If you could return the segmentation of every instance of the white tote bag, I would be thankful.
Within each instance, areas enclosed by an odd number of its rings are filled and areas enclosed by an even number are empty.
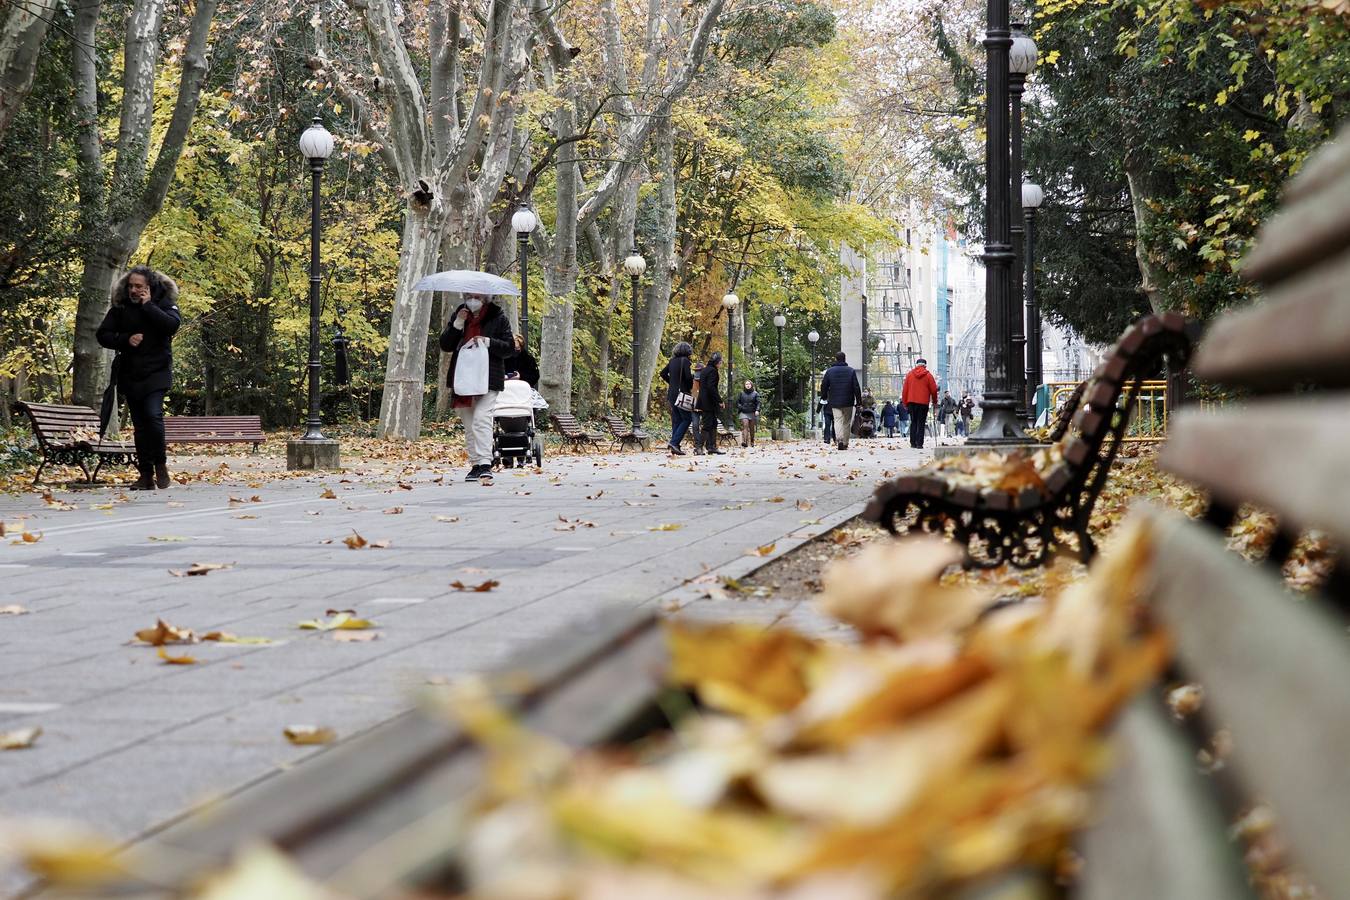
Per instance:
[[[456,396],[467,397],[478,397],[488,393],[489,370],[489,352],[486,340],[478,340],[461,348],[458,352],[453,380],[453,391]]]

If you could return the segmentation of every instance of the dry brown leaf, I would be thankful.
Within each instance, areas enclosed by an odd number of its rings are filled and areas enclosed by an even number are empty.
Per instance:
[[[460,521],[460,516],[453,516],[437,515],[433,517],[435,521],[447,523],[456,523]]]
[[[189,655],[171,655],[161,646],[158,651],[158,656],[164,663],[174,665],[190,665],[199,662],[196,658]]]
[[[773,554],[777,543],[769,543],[771,544],[762,545],[745,552],[748,555],[762,557],[767,557]]]
[[[36,725],[24,728],[8,731],[0,732],[0,750],[14,750],[31,748],[37,739],[42,733],[42,729]]]
[[[489,592],[495,589],[501,582],[489,579],[477,585],[469,586],[458,580],[452,582],[449,586],[460,592]]]
[[[360,549],[366,547],[368,543],[359,533],[353,531],[352,535],[345,538],[342,541],[349,549]]]
[[[86,888],[111,882],[125,877],[126,871],[119,861],[119,848],[111,842],[80,827],[64,823],[39,819],[25,821],[20,825],[12,825],[0,831],[0,852],[7,856],[12,855],[29,871],[45,881],[64,886]]]
[[[138,640],[153,646],[163,646],[167,644],[188,644],[198,641],[191,629],[179,628],[163,621],[158,618],[155,628],[138,630],[135,635]]]
[[[396,506],[383,510],[383,514],[388,515],[401,515],[404,511],[403,507]]]
[[[232,568],[234,564],[212,563],[193,563],[187,570],[169,570],[170,574],[176,577],[180,577],[203,576],[213,571],[218,571]]]
[[[29,610],[25,607],[17,605],[7,605],[0,608],[0,615],[21,615],[28,614]]]
[[[800,499],[796,503],[796,508],[801,511],[808,511],[813,508],[813,504],[810,500]]]
[[[337,499],[337,494],[330,488],[325,488],[323,492],[319,495],[321,499]]]
[[[835,562],[825,570],[821,611],[856,627],[864,637],[888,636],[902,641],[953,634],[971,624],[995,599],[992,593],[969,586],[938,584],[942,571],[961,562],[965,553],[957,544],[932,536],[918,536],[898,541],[889,541],[870,545],[853,558]]]
[[[818,643],[788,630],[769,630],[749,625],[724,625],[700,626],[670,621],[666,626],[666,636],[671,655],[671,679],[677,683],[694,687],[705,704],[715,708],[758,720],[789,711],[807,696],[807,666],[819,651]]]
[[[381,539],[369,543],[369,547],[372,549],[385,549],[392,546],[392,541],[388,539]]]
[[[285,728],[283,733],[289,742],[296,745],[315,745],[332,743],[336,738],[336,733],[334,729],[327,727],[311,725],[293,725]]]
[[[218,631],[212,631],[200,636],[201,641],[209,641],[226,644],[261,645],[273,644],[272,639],[263,637],[241,637],[228,632]]]
[[[18,539],[11,542],[12,545],[33,544],[42,540],[44,534],[40,533],[35,534],[23,529]]]

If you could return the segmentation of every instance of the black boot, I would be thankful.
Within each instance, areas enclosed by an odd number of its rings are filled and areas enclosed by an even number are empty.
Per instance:
[[[166,464],[160,463],[155,466],[155,484],[158,489],[168,489],[171,484],[171,479]]]
[[[155,489],[153,470],[144,470],[140,472],[138,480],[128,487],[128,490],[139,491],[150,491]]]

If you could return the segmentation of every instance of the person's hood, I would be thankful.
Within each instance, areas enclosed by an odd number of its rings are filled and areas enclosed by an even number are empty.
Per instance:
[[[926,372],[927,369],[925,364],[916,364],[910,371],[917,371]]]
[[[830,365],[830,368],[841,367],[849,367],[848,361],[836,361]]]

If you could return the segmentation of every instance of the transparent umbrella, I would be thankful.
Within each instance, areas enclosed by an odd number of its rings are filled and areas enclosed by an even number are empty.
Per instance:
[[[519,296],[520,292],[518,287],[510,281],[494,274],[471,270],[451,270],[425,276],[413,288],[417,291],[438,291],[493,295]]]

